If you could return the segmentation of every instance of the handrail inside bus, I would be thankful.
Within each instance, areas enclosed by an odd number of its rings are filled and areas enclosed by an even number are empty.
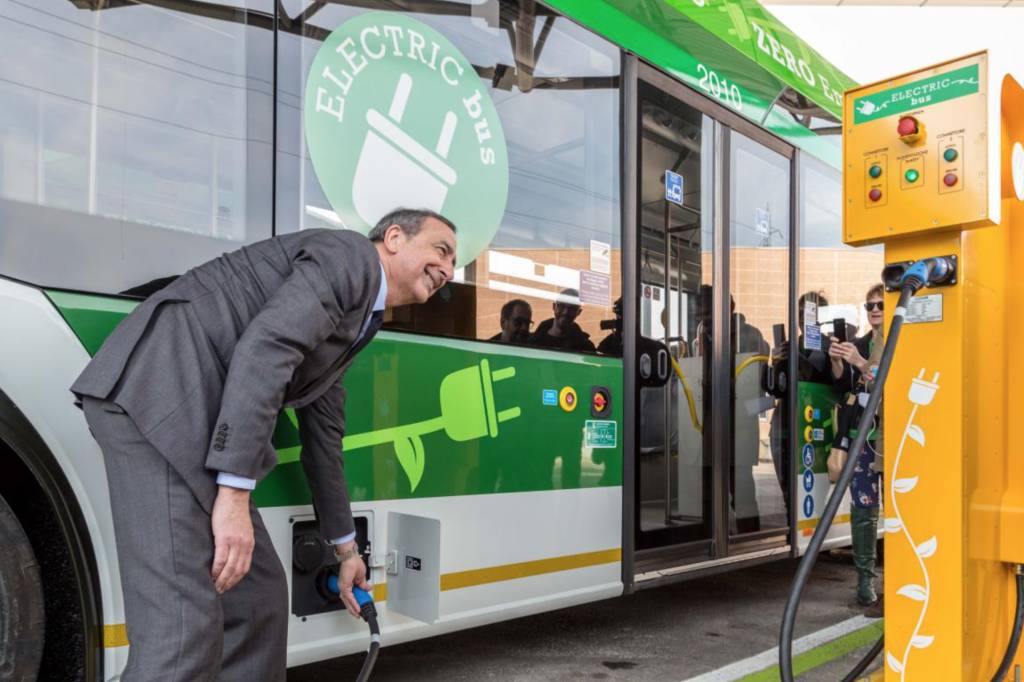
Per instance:
[[[680,381],[687,401],[691,422],[698,433],[702,433],[702,425],[697,416],[694,398],[686,380],[685,376],[680,366],[675,359],[670,354],[670,359],[673,369]],[[747,367],[757,362],[770,362],[770,356],[761,354],[749,357],[738,365],[735,370],[734,376],[738,377]]]

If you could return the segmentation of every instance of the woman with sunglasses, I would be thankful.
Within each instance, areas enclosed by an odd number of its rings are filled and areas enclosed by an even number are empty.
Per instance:
[[[859,604],[869,608],[867,615],[881,618],[882,605],[874,586],[875,574],[877,529],[879,516],[882,430],[881,408],[869,441],[858,459],[850,486],[851,500],[851,535],[854,563],[858,573],[857,600]],[[841,409],[853,409],[859,418],[860,407],[866,402],[865,396],[873,389],[875,376],[884,345],[883,324],[883,285],[877,284],[867,291],[865,306],[871,331],[851,342],[833,342],[829,349],[834,386],[843,397]],[[852,439],[856,434],[844,434]]]

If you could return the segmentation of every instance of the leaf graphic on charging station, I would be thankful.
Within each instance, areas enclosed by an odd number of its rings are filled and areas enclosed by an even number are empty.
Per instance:
[[[934,640],[934,636],[919,635],[912,638],[912,647],[919,649],[923,649],[931,645]]]
[[[923,447],[925,444],[925,436],[923,430],[918,426],[913,424],[907,427],[906,433],[909,437]]]
[[[416,489],[422,477],[425,466],[425,453],[422,440],[418,435],[393,441],[397,458],[409,480],[412,491]]]
[[[900,519],[895,517],[891,517],[884,520],[884,528],[885,532],[890,533],[894,533],[899,532],[902,528],[902,523]]]
[[[897,479],[894,482],[895,492],[906,493],[912,490],[916,487],[919,478],[915,476],[907,478]]]
[[[933,536],[933,537],[917,546],[916,551],[917,555],[922,558],[929,558],[935,554],[937,547],[937,538]]]
[[[897,590],[897,594],[907,597],[915,601],[925,601],[928,595],[922,586],[914,584],[907,584]]]
[[[903,671],[903,667],[899,660],[890,652],[887,652],[887,662],[890,668],[895,672],[900,673]]]

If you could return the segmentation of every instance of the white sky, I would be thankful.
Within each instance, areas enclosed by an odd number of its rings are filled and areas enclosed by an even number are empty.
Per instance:
[[[987,48],[1017,80],[1024,82],[1024,8],[953,7],[802,6],[771,4],[767,9],[832,63],[860,83],[869,83]]]

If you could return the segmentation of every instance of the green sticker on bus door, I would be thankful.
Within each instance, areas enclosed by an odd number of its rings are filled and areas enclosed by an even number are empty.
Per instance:
[[[306,83],[304,118],[307,145],[315,174],[341,224],[364,234],[384,215],[396,207],[427,208],[443,214],[458,227],[458,265],[468,265],[487,247],[500,226],[508,194],[508,155],[500,118],[486,88],[465,56],[434,28],[398,13],[368,12],[342,24],[328,36],[314,58]]]
[[[617,422],[608,420],[586,420],[584,432],[584,446],[591,448],[615,448],[617,445]]]

